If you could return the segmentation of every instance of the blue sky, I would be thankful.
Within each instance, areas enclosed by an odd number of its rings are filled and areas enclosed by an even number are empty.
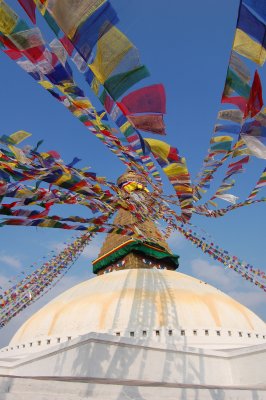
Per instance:
[[[238,0],[223,0],[182,1],[167,0],[160,2],[156,0],[135,1],[111,0],[120,20],[118,26],[132,41],[139,50],[143,62],[151,72],[151,78],[142,82],[142,86],[154,83],[164,83],[167,96],[167,115],[165,119],[167,130],[167,141],[178,148],[181,154],[185,156],[191,173],[194,178],[202,164],[220,105],[220,101],[235,29],[238,6]],[[88,165],[99,175],[107,176],[112,181],[124,171],[123,165],[64,108],[13,62],[0,53],[1,121],[1,134],[8,134],[21,129],[31,132],[33,136],[25,144],[35,143],[44,138],[43,150],[57,150],[66,162],[77,156],[82,159],[81,166]],[[258,268],[265,269],[265,205],[260,204],[231,212],[222,218],[210,219],[194,215],[192,222],[209,232],[221,247],[249,262]],[[204,279],[246,305],[266,320],[265,293],[244,280],[231,270],[224,270],[222,266],[206,256],[176,233],[169,241],[173,250],[180,255],[180,271]],[[60,230],[39,228],[6,227],[1,229],[0,262],[0,278],[3,283],[34,262],[41,262],[50,251],[61,248],[63,242],[70,239],[73,233]],[[8,326],[1,330],[0,345],[6,343],[20,324],[38,308],[57,294],[76,283],[91,276],[91,259],[96,258],[103,237],[99,235],[74,266],[69,274],[45,297],[14,319]],[[238,183],[233,193],[244,197],[248,195],[264,167],[263,161],[253,159],[246,173],[236,179]],[[98,103],[81,77],[76,76],[78,81],[91,99]],[[42,28],[48,41],[53,38],[39,16],[38,23]],[[19,10],[20,15],[26,18],[15,0],[8,0],[9,4]],[[75,213],[68,205],[64,212]],[[165,184],[166,191],[170,193],[170,186]]]

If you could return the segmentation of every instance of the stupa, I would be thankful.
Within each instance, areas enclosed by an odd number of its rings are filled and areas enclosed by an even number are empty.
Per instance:
[[[176,271],[179,257],[171,252],[170,248],[153,222],[147,218],[139,228],[149,236],[149,241],[140,240],[135,236],[129,237],[112,233],[108,234],[98,257],[93,263],[93,271],[97,276],[73,287],[54,299],[36,313],[19,328],[8,346],[0,350],[0,394],[9,392],[8,400],[33,399],[99,399],[103,400],[142,399],[266,399],[266,334],[265,323],[250,310],[219,290],[202,281]],[[127,196],[137,195],[145,202],[149,196],[145,181],[133,171],[128,171],[118,179],[118,184],[123,187]],[[114,221],[119,225],[136,224],[135,217],[129,211],[120,209]]]

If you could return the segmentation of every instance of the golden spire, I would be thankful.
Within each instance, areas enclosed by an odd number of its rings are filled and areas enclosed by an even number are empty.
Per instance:
[[[148,219],[143,222],[139,222],[133,214],[128,210],[120,209],[117,214],[114,220],[114,224],[122,226],[129,225],[138,225],[139,229],[150,239],[148,241],[142,242],[134,235],[130,237],[112,232],[108,234],[103,244],[97,259],[93,261],[93,271],[98,274],[109,272],[113,270],[140,268],[165,268],[175,270],[178,265],[178,256],[172,254],[171,250],[152,220]],[[144,202],[148,192],[146,185],[146,179],[134,171],[128,170],[118,178],[117,183],[119,187],[124,189],[126,196],[132,195],[132,193],[137,191],[142,194]]]

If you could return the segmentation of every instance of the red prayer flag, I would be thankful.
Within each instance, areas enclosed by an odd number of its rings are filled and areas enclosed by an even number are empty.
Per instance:
[[[226,176],[231,174],[232,172],[237,171],[242,169],[243,165],[242,164],[238,164],[236,165],[229,170],[227,171]]]
[[[32,220],[45,217],[48,216],[49,212],[49,208],[48,208],[43,211],[37,214],[29,216],[28,218]]]
[[[169,153],[167,158],[168,158],[169,161],[174,162],[179,162],[180,160],[180,159],[177,148],[171,147],[170,148]]]
[[[36,24],[36,17],[35,12],[36,6],[34,2],[34,0],[18,0],[18,1],[29,17],[33,23],[34,24]]]
[[[246,108],[244,114],[244,118],[248,117],[254,117],[261,109],[263,105],[262,92],[262,87],[259,75],[257,71],[257,69],[255,72],[253,81],[248,102],[247,103]]]
[[[4,53],[8,56],[13,60],[17,60],[21,58],[22,56],[21,52],[16,50],[10,49],[6,49],[8,50],[4,50]]]
[[[126,115],[144,113],[153,113],[166,114],[166,98],[164,86],[161,84],[156,84],[150,86],[139,89],[135,91],[124,97],[118,105],[122,111]]]
[[[59,153],[53,150],[49,151],[46,153],[48,154],[54,158],[56,159],[60,159],[61,157]]]
[[[149,114],[145,114],[147,115],[139,115],[141,116],[132,115],[128,116],[129,121],[133,124],[136,129],[140,129],[140,130],[148,132],[152,132],[156,134],[165,135],[165,127],[163,119],[163,115]]]
[[[240,165],[242,166],[244,164],[249,162],[249,156],[245,156],[245,157],[236,162],[232,163],[231,162],[228,166],[228,168],[233,168]]]
[[[244,98],[240,96],[230,97],[224,96],[223,94],[221,102],[223,103],[227,103],[235,105],[244,113],[246,109],[247,103],[247,99]]]
[[[64,36],[64,37],[60,39],[60,41],[64,47],[67,52],[69,56],[71,56],[74,50],[74,47],[70,40],[69,41],[68,37]]]
[[[43,59],[44,59],[44,55],[45,47],[43,46],[36,46],[38,47],[33,47],[25,50],[21,50],[21,53],[27,57],[33,64],[35,64]]]
[[[107,112],[110,113],[114,105],[114,102],[112,98],[111,100],[111,97],[106,94],[104,102],[104,105]]]
[[[6,48],[7,47],[9,49],[16,50],[14,51],[19,51],[17,47],[6,37],[2,36],[0,36],[0,42],[4,44]]]

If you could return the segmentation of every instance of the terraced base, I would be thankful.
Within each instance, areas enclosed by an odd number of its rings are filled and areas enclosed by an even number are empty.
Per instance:
[[[60,380],[53,378],[36,378],[4,377],[0,377],[0,400],[83,400],[87,399],[102,400],[178,400],[266,400],[266,388],[252,388],[239,387],[235,388],[229,387],[217,387],[197,385],[161,384],[157,382],[131,381],[125,382],[121,382],[113,380],[105,380],[104,383],[97,379],[86,379],[60,378]]]

